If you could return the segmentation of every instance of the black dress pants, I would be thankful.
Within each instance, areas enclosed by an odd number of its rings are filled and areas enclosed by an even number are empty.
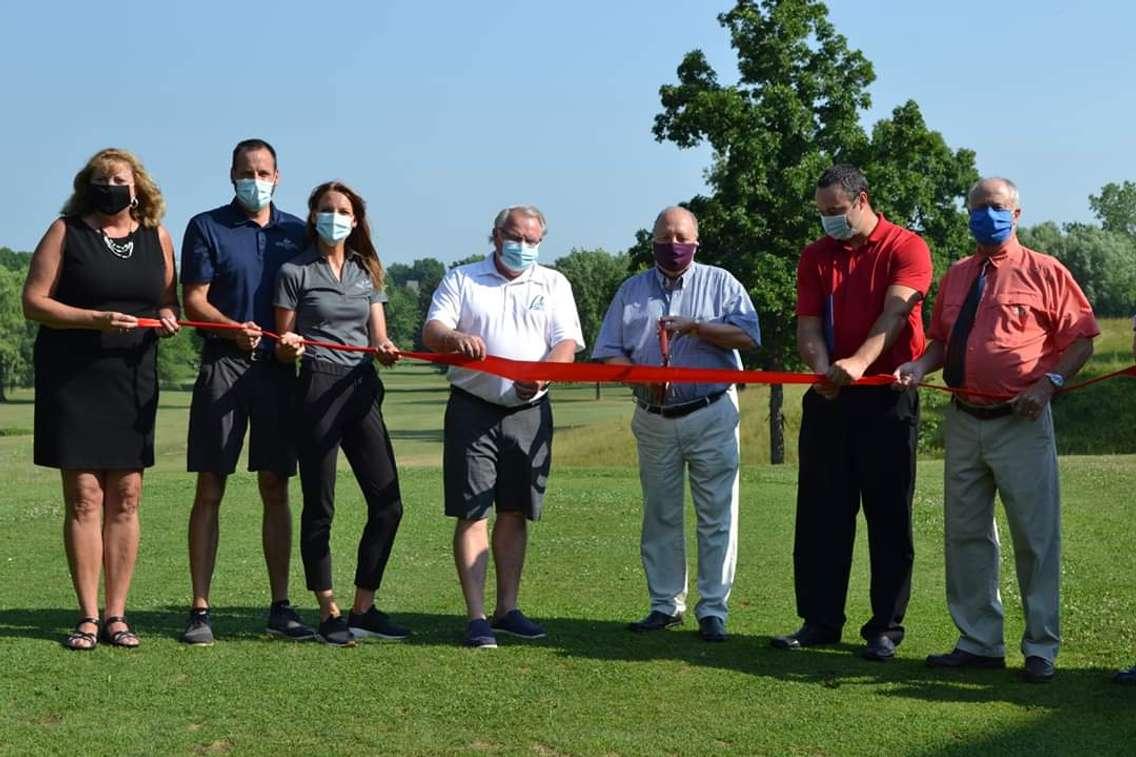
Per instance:
[[[868,530],[871,575],[870,594],[872,617],[860,628],[863,639],[886,633],[897,644],[905,634],[902,623],[910,596],[913,560],[912,505],[915,477],[919,400],[916,390],[897,392],[888,387],[844,387],[834,400],[825,399],[812,390],[805,393],[799,443],[799,475],[794,554],[794,573],[798,615],[807,623],[840,632],[846,620],[844,612],[854,546],[857,516],[862,503]]]
[[[309,360],[302,365],[298,390],[297,429],[298,458],[303,498],[300,546],[308,590],[318,591],[332,589],[330,535],[334,511],[334,497],[338,451],[342,447],[362,492],[367,506],[367,519],[358,546],[355,586],[373,591],[379,588],[402,515],[402,505],[396,466],[390,439],[380,411],[384,388],[370,361],[353,367],[336,365],[325,361]]]

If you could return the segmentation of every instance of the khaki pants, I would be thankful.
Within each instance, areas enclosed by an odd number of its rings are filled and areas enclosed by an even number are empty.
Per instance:
[[[685,473],[689,470],[691,492],[697,519],[699,602],[695,611],[698,618],[713,616],[725,619],[736,566],[739,489],[739,418],[736,391],[731,389],[726,396],[709,406],[683,417],[670,419],[636,408],[631,427],[637,440],[640,474],[644,503],[641,555],[647,580],[651,609],[673,615],[686,610],[687,574],[683,520]]]
[[[1000,544],[994,518],[994,498],[997,491],[1004,503],[1014,549],[1017,575],[1026,621],[1021,647],[1023,655],[1055,660],[1059,649],[1060,501],[1056,452],[1051,411],[1048,407],[1036,422],[1015,416],[980,421],[951,405],[946,409],[945,522],[947,599],[951,615],[961,634],[958,649],[985,656],[1004,656],[1003,609],[999,589]]]

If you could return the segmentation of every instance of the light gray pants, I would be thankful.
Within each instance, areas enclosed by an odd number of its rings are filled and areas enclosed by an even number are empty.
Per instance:
[[[1018,582],[1023,602],[1026,624],[1021,646],[1022,655],[1055,660],[1059,649],[1060,501],[1057,463],[1052,415],[1048,406],[1036,422],[1016,416],[986,420],[976,419],[951,405],[946,409],[945,520],[947,600],[951,615],[961,635],[957,648],[984,656],[1004,656],[1003,609],[999,588],[1000,546],[994,515],[994,498],[997,491],[1004,504],[1014,549]]]
[[[691,493],[697,518],[699,602],[695,611],[698,618],[713,616],[725,619],[736,566],[739,489],[739,418],[736,391],[731,389],[726,396],[709,406],[680,418],[670,419],[636,408],[631,426],[637,441],[640,476],[644,500],[641,556],[646,575],[651,609],[672,615],[686,610],[687,574],[683,520],[685,473],[689,470]]]

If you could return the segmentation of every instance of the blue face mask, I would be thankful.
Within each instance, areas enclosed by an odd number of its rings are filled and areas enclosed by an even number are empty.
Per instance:
[[[1009,239],[1014,229],[1012,210],[984,207],[971,210],[969,220],[969,227],[976,241],[981,245],[991,247],[999,245]]]
[[[502,242],[501,257],[503,264],[511,270],[517,272],[522,272],[536,262],[539,251],[539,244],[532,245],[519,241],[506,240]]]
[[[275,186],[274,182],[259,179],[245,178],[235,181],[235,192],[238,200],[249,212],[257,212],[270,204]]]
[[[846,214],[827,216],[822,214],[820,217],[823,229],[826,234],[832,238],[841,241],[847,241],[854,235],[854,231],[848,221]]]
[[[316,231],[322,241],[329,246],[335,245],[348,237],[353,229],[353,220],[351,216],[329,212],[321,212],[316,215]]]

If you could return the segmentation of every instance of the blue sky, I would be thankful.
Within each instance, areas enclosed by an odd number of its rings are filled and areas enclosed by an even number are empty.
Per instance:
[[[31,250],[66,198],[73,175],[92,152],[106,145],[127,147],[140,155],[168,197],[167,225],[178,241],[191,214],[229,201],[228,156],[235,141],[254,134],[275,143],[280,153],[279,206],[300,214],[311,186],[330,178],[344,179],[366,197],[382,255],[389,263],[430,256],[449,261],[483,250],[491,218],[501,206],[530,201],[545,209],[551,227],[541,258],[549,262],[574,247],[626,248],[660,208],[700,192],[709,152],[656,143],[650,133],[660,84],[670,82],[685,51],[701,47],[727,83],[733,79],[734,55],[715,17],[729,2],[672,0],[416,2],[143,3],[6,3],[0,28],[0,178],[0,245]],[[1136,179],[1132,73],[1136,68],[1136,48],[1130,41],[1136,6],[1122,2],[899,2],[837,0],[829,3],[833,22],[876,66],[868,125],[911,97],[951,146],[976,149],[980,172],[1010,175],[1022,188],[1025,223],[1090,219],[1087,197],[1106,182]]]

